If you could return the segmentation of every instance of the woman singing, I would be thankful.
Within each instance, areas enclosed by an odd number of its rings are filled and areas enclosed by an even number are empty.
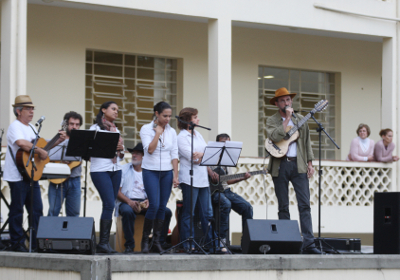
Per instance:
[[[122,137],[119,137],[116,156],[112,159],[106,158],[101,158],[91,157],[91,163],[90,174],[93,182],[100,195],[102,202],[102,211],[100,223],[100,240],[96,248],[97,253],[117,253],[111,247],[109,243],[110,231],[112,224],[112,216],[121,180],[121,167],[119,163],[124,156],[124,149]],[[114,123],[115,120],[118,116],[118,107],[116,103],[111,101],[102,104],[96,117],[95,124],[90,127],[91,130],[107,131],[120,133]]]
[[[153,251],[161,253],[162,249],[159,240],[163,226],[165,213],[166,205],[170,196],[173,182],[175,188],[179,185],[178,174],[178,151],[176,131],[169,124],[172,114],[171,106],[165,102],[159,102],[154,107],[154,112],[155,120],[150,123],[143,126],[140,131],[140,135],[144,149],[144,155],[142,163],[142,172],[144,187],[149,200],[149,207],[145,216],[142,241],[141,245],[142,253],[148,253],[150,248],[149,243],[149,237],[154,221],[153,238]]]
[[[208,222],[213,216],[213,211],[211,203],[211,198],[208,177],[208,172],[213,173],[205,166],[201,166],[199,165],[201,161],[205,147],[207,145],[201,134],[197,131],[194,131],[193,140],[193,159],[194,163],[193,168],[193,183],[192,198],[190,195],[190,176],[189,172],[191,168],[191,131],[189,125],[185,123],[179,122],[178,126],[181,131],[178,136],[178,143],[180,163],[179,178],[183,196],[183,208],[182,219],[181,240],[184,240],[189,237],[190,231],[190,212],[194,213],[195,206],[198,199],[200,206],[200,214],[203,233],[206,232]],[[180,111],[179,116],[180,119],[186,122],[192,122],[198,125],[200,120],[198,117],[198,110],[194,108],[185,108]],[[190,249],[190,245],[186,242],[183,246],[188,253],[195,248]],[[212,230],[209,230],[208,239],[212,238]],[[193,226],[191,236],[194,236],[194,228]],[[191,201],[192,199],[192,209],[190,209]]]

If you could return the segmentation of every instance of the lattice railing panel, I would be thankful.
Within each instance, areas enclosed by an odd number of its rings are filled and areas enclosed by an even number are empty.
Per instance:
[[[375,192],[385,192],[392,191],[391,182],[393,164],[328,161],[324,161],[322,165],[323,175],[321,194],[322,205],[327,206],[372,206]],[[269,175],[256,175],[246,180],[231,186],[232,190],[242,196],[253,205],[277,205],[277,200],[275,195],[273,182],[271,176]],[[262,170],[264,166],[261,158],[241,158],[237,167],[233,169],[235,173],[244,173],[248,171]],[[311,205],[318,205],[318,177],[316,171],[315,175],[310,181],[310,189]],[[89,171],[88,173],[87,184],[88,184],[87,201],[100,201],[100,197],[92,182]],[[48,183],[47,179],[40,182],[43,202],[47,203],[48,199],[47,195]],[[173,188],[169,202],[173,202],[182,198],[181,190],[177,188]],[[294,189],[290,183],[289,189],[290,205],[297,205]],[[9,201],[9,189],[7,183],[2,182],[1,186],[1,190]],[[81,179],[82,186],[84,186],[85,163],[83,167]],[[130,154],[127,154],[124,160],[125,164],[130,161]],[[316,168],[317,162],[314,162]],[[2,159],[4,161],[4,153]]]

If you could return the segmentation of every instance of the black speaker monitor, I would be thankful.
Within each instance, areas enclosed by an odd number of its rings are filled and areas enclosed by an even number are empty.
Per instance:
[[[374,254],[400,254],[400,192],[385,192],[383,193],[375,193],[374,196]]]
[[[39,252],[51,252],[64,253],[85,254],[94,255],[96,243],[95,234],[94,219],[90,217],[83,218],[81,217],[47,217],[41,216],[39,222],[37,236],[37,247]]]
[[[242,241],[242,248],[243,254],[296,254],[300,253],[302,242],[302,238],[300,234],[298,222],[294,220],[259,220],[249,219],[245,226]]]

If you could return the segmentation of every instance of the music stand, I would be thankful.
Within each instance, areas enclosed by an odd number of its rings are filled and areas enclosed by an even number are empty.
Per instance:
[[[86,207],[87,185],[87,173],[88,161],[91,157],[108,158],[114,158],[116,155],[116,151],[119,138],[120,134],[116,132],[101,131],[95,130],[71,130],[71,134],[67,148],[66,155],[74,157],[80,157],[86,162],[85,175],[84,198],[84,217],[86,217]]]
[[[243,143],[234,141],[218,142],[214,142],[210,141],[205,149],[201,164],[199,165],[204,166],[215,166],[218,168],[223,169],[220,167],[236,167],[242,148]],[[221,193],[219,193],[218,204],[218,210],[219,208],[218,217],[217,229],[218,228],[217,234],[217,238],[215,238],[204,245],[211,244],[216,240],[218,240],[218,247],[219,249],[221,242],[227,250],[229,254],[232,254],[225,242],[221,240],[220,235],[220,228],[221,214],[220,207],[221,197]],[[218,186],[220,183],[220,176],[218,176]]]
[[[66,161],[79,161],[83,160],[79,157],[73,156],[66,156],[67,146],[62,143],[58,145],[49,150],[48,154],[49,154],[50,161],[61,161],[59,162]],[[63,195],[63,182],[55,185],[60,185],[61,191],[60,190],[61,211],[61,215],[62,215]]]

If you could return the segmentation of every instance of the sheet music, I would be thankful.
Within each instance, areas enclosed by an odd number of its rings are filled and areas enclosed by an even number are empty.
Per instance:
[[[204,153],[203,158],[201,165],[217,165],[219,161],[221,166],[226,166],[235,167],[240,156],[241,150],[244,142],[231,141],[221,142],[209,141]],[[221,159],[221,154],[223,150],[225,150],[223,154]]]

